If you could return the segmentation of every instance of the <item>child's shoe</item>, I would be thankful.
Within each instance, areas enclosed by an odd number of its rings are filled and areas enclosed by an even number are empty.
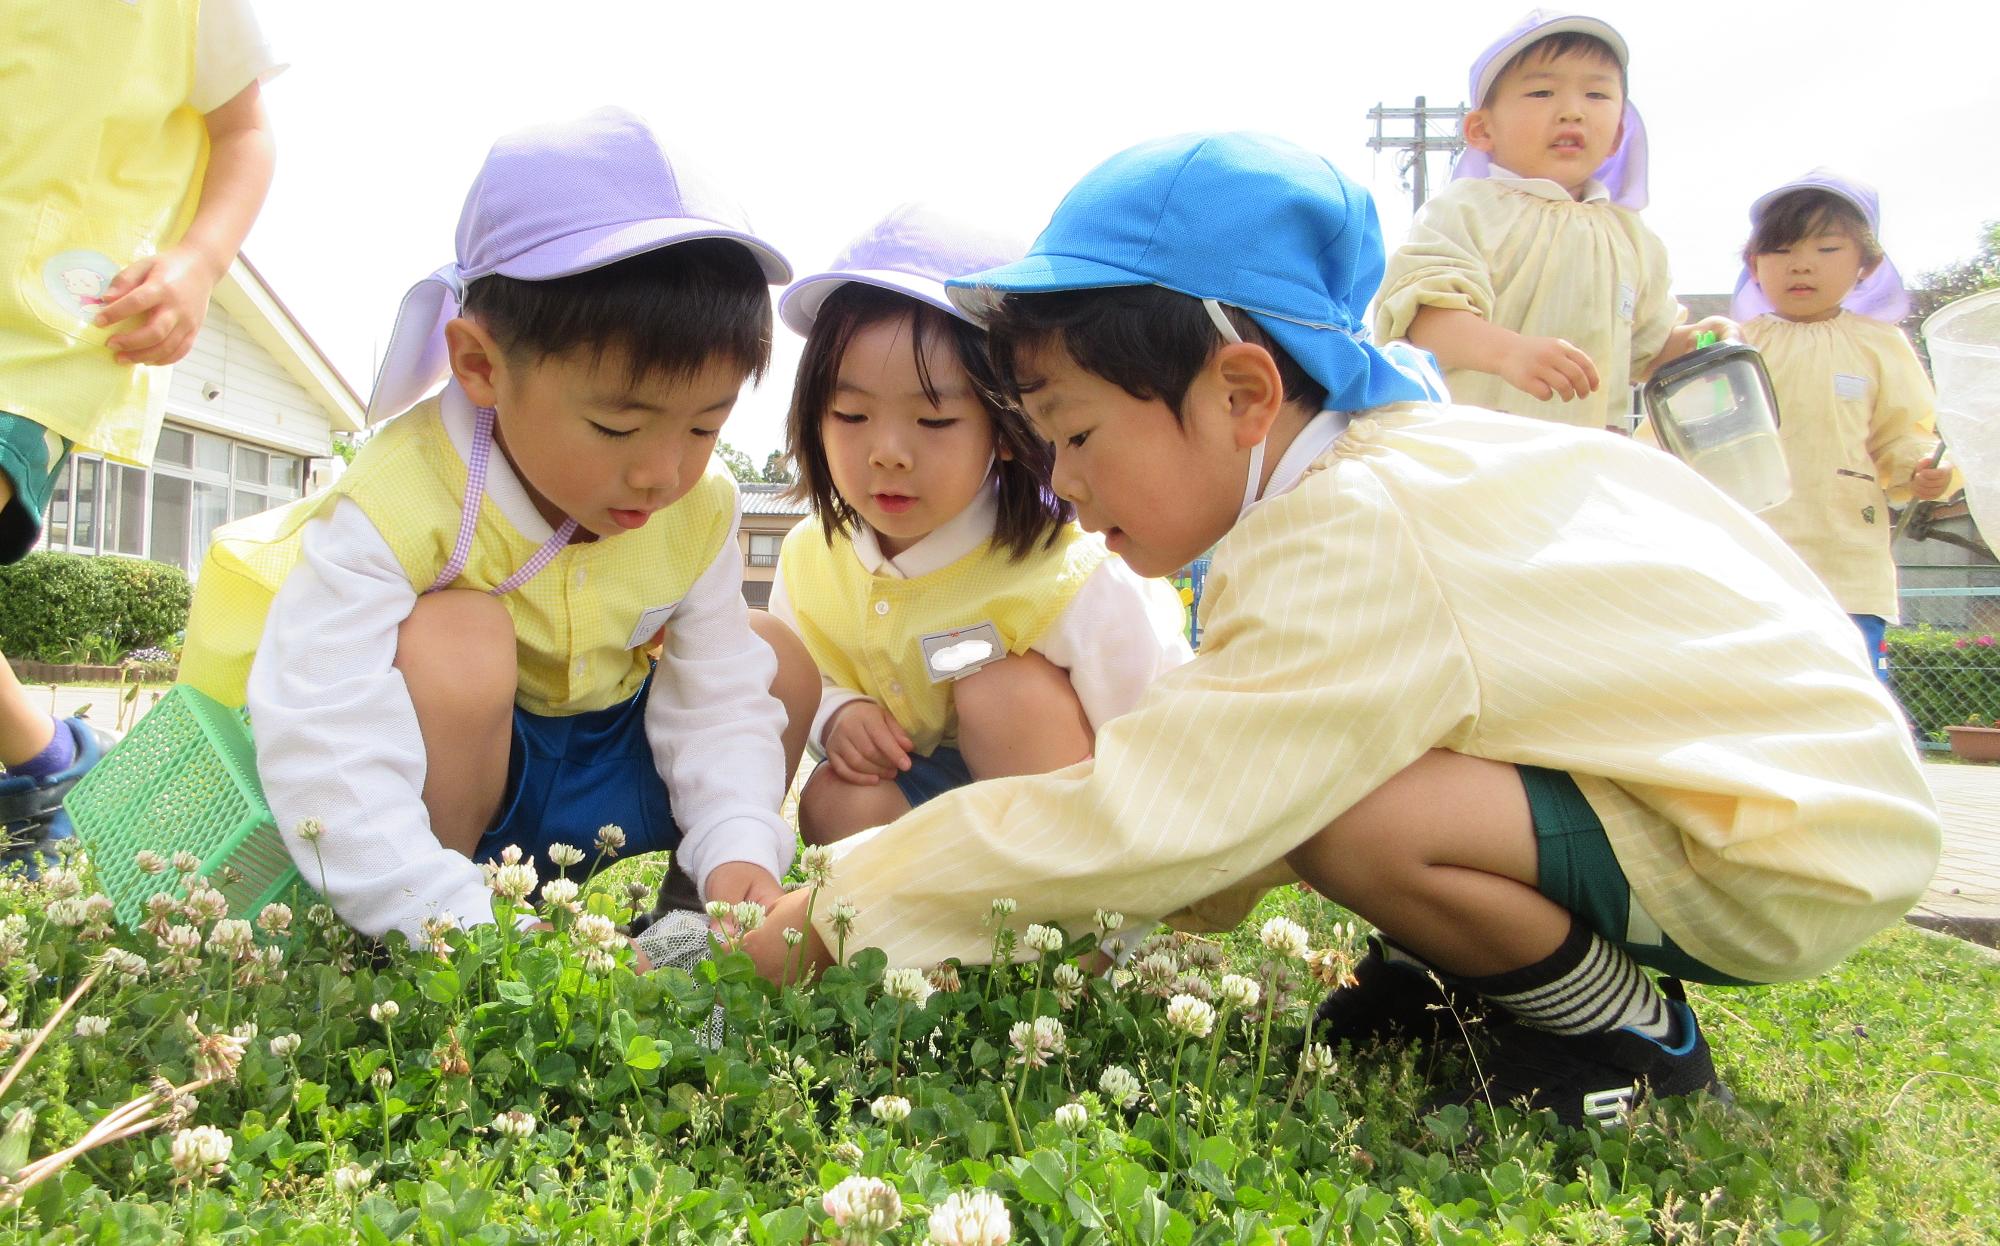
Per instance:
[[[1465,1029],[1488,1021],[1489,1008],[1483,997],[1454,985],[1449,979],[1401,959],[1390,959],[1381,938],[1370,936],[1368,953],[1354,966],[1353,981],[1330,992],[1319,1004],[1312,1025],[1312,1039],[1336,1047],[1344,1040],[1358,1048],[1375,1042],[1420,1041],[1427,1049],[1463,1045]]]
[[[1587,1120],[1607,1129],[1622,1126],[1639,1100],[1647,1096],[1670,1097],[1705,1091],[1727,1101],[1731,1097],[1716,1076],[1709,1047],[1677,981],[1661,981],[1675,1025],[1670,1044],[1627,1029],[1566,1037],[1517,1023],[1500,1031],[1478,1067],[1487,1077],[1482,1091],[1476,1071],[1468,1070],[1466,1082],[1435,1097],[1432,1107],[1450,1103],[1473,1104],[1488,1098],[1495,1104],[1525,1105],[1530,1109],[1550,1109],[1564,1125],[1580,1129]]]
[[[31,877],[55,857],[55,845],[75,833],[62,801],[114,743],[116,739],[79,716],[57,721],[57,729],[72,731],[77,751],[72,763],[60,772],[46,776],[0,775],[0,869],[21,861]]]

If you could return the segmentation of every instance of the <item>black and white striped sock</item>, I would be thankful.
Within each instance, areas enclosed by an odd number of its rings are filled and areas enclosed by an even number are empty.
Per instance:
[[[1502,974],[1464,980],[1464,985],[1507,1009],[1528,1026],[1561,1035],[1598,1034],[1625,1027],[1666,1044],[1673,1036],[1674,1016],[1649,975],[1626,953],[1573,919],[1570,931],[1556,951],[1536,964]]]

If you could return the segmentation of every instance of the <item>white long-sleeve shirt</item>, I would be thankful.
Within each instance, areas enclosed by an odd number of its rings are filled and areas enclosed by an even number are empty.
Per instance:
[[[394,664],[398,630],[418,598],[393,552],[358,505],[344,498],[304,528],[300,561],[274,599],[246,690],[266,798],[301,870],[350,925],[371,936],[396,928],[414,937],[426,917],[449,913],[467,926],[491,920],[491,896],[478,865],[436,840],[422,799],[427,755],[407,686]],[[783,763],[784,708],[770,693],[776,656],[749,628],[733,520],[730,537],[675,610],[646,704],[645,727],[656,766],[668,788],[681,839],[676,856],[699,884],[720,864],[747,860],[781,877],[792,860],[796,837],[778,813],[788,782]],[[488,497],[523,535],[539,542],[552,532],[502,455],[489,463]],[[460,457],[469,454],[472,410],[449,390],[441,414]],[[308,845],[294,829],[308,816],[342,829]]]
[[[1070,603],[1032,648],[1067,673],[1092,729],[1135,706],[1144,688],[1161,675],[1193,658],[1178,621],[1179,608],[1164,612],[1161,584],[1137,575],[1120,557],[1107,557],[1086,580]],[[858,523],[850,541],[854,555],[868,574],[910,580],[944,569],[974,551],[994,533],[998,510],[997,495],[989,488],[958,514],[892,559],[883,553],[871,528]],[[838,710],[852,701],[873,699],[823,674],[823,694],[808,737],[813,747],[824,752],[824,729]],[[775,578],[768,606],[771,613],[797,630],[798,618],[780,577]]]

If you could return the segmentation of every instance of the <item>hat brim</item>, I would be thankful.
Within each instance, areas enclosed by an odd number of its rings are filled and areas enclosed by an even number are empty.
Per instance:
[[[1609,45],[1621,66],[1629,67],[1629,48],[1622,36],[1607,23],[1599,19],[1583,15],[1567,15],[1526,30],[1492,52],[1480,80],[1475,83],[1473,108],[1483,107],[1485,99],[1503,69],[1521,52],[1532,44],[1555,35],[1570,33],[1588,35],[1600,39]]]
[[[786,326],[802,336],[808,335],[826,299],[843,284],[853,283],[868,285],[899,293],[962,319],[970,319],[948,297],[944,283],[934,278],[894,270],[860,269],[829,271],[804,278],[792,284],[779,299],[779,315]]]
[[[947,281],[946,292],[961,314],[977,323],[986,323],[996,309],[999,298],[1009,295],[1159,284],[1154,279],[1101,261],[1061,255],[1043,254],[1029,256],[1012,263]]]
[[[1787,195],[1804,191],[1821,191],[1832,195],[1853,207],[1872,230],[1877,227],[1869,206],[1855,194],[1839,186],[1808,179],[1800,179],[1770,191],[1753,202],[1750,213],[1753,225],[1760,221],[1767,210],[1779,199]]]
[[[554,239],[506,261],[494,270],[498,275],[529,281],[548,280],[598,269],[632,257],[682,242],[712,238],[736,241],[752,252],[769,285],[790,282],[793,273],[786,259],[762,239],[741,231],[728,229],[708,220],[685,218],[652,218],[597,227]]]

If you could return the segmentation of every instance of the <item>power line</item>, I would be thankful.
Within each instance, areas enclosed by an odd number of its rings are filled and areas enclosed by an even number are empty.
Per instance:
[[[1466,147],[1461,131],[1462,121],[1468,110],[1464,105],[1436,108],[1428,107],[1424,96],[1417,96],[1414,108],[1393,108],[1379,104],[1369,111],[1368,118],[1375,123],[1376,133],[1367,143],[1373,151],[1391,150],[1398,152],[1398,170],[1413,193],[1413,209],[1420,209],[1428,197],[1428,155],[1434,151],[1455,155]],[[1389,135],[1384,132],[1384,121],[1408,121],[1413,123],[1409,135]],[[1433,133],[1433,126],[1442,126],[1442,133]]]

